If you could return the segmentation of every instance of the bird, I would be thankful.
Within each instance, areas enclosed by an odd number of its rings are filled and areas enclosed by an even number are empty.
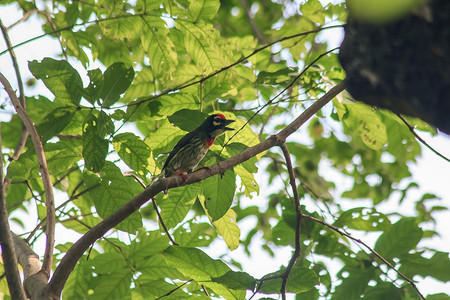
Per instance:
[[[228,131],[235,130],[226,126],[236,121],[234,120],[228,120],[221,112],[207,117],[201,125],[181,138],[170,152],[161,172],[164,177],[169,177],[177,174],[183,177],[185,182],[187,178],[186,174],[193,171],[204,157],[216,138]]]

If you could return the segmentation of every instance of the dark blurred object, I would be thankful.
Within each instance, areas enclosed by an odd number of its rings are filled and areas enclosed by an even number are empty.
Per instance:
[[[390,109],[394,112],[418,117],[450,135],[450,0],[432,0],[419,7],[400,19],[383,24],[376,24],[353,18],[351,12],[345,30],[345,37],[340,50],[339,59],[347,74],[346,89],[355,99],[374,106]]]

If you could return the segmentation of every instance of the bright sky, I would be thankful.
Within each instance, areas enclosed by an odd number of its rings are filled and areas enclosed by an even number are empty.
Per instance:
[[[414,203],[424,192],[433,193],[443,198],[441,205],[450,201],[450,191],[449,187],[450,173],[450,164],[437,156],[423,146],[423,154],[416,165],[411,165],[410,169],[420,186],[419,190],[410,192],[404,201],[399,207],[397,199],[393,199],[380,206],[380,210],[384,212],[398,211],[407,215],[414,215]],[[270,272],[276,271],[281,264],[286,265],[291,254],[291,249],[281,248],[277,250],[275,258],[269,257],[265,252],[261,252],[258,247],[253,248],[252,253],[259,253],[251,259],[242,259],[245,255],[242,247],[231,253],[232,257],[242,262],[245,270],[255,277],[260,277]],[[60,46],[55,40],[45,37],[15,49],[24,82],[32,77],[27,66],[28,62],[35,59],[40,60],[48,56],[52,57],[60,50]],[[435,215],[437,222],[436,227],[430,226],[426,228],[438,231],[441,235],[440,239],[432,239],[421,245],[444,251],[450,251],[450,219],[448,210]],[[9,32],[13,45],[42,34],[40,23],[34,15],[23,25],[19,25]],[[430,145],[448,157],[450,156],[450,137],[443,134],[433,137],[428,134],[419,133]],[[442,292],[450,293],[450,283],[445,284],[428,278],[424,279],[416,278],[419,282],[418,287],[424,294]],[[10,80],[13,87],[17,87],[15,80],[15,74],[8,54],[0,56],[0,71]],[[7,27],[22,17],[12,5],[6,8],[2,6],[0,13],[0,18]],[[63,243],[67,241],[74,241],[78,238],[72,232],[66,230],[61,234],[62,227],[57,227],[57,243]],[[264,196],[270,192],[263,188],[268,184],[261,184],[261,196],[246,200],[248,206],[259,202],[264,204],[267,200]],[[39,81],[37,87],[33,90],[52,98],[52,94]],[[26,225],[26,230],[17,226],[13,226],[13,230],[17,233],[25,232],[35,227],[35,220]],[[341,201],[342,206],[348,208],[364,205],[364,202],[357,204],[353,201]],[[35,251],[42,256],[44,250],[44,244],[42,240],[36,244]],[[0,111],[0,120],[9,120],[12,111]],[[214,252],[221,253],[228,252],[224,244],[219,242]],[[0,90],[0,104],[9,101],[5,92]],[[372,243],[374,237],[366,236],[361,236],[362,240]],[[6,48],[2,37],[0,43],[0,52]],[[258,174],[260,182],[265,182],[264,174]],[[14,212],[13,216],[21,217],[21,215]],[[245,232],[245,227],[240,224],[241,230]],[[334,33],[330,38],[337,39]],[[75,61],[70,61],[75,68]],[[336,263],[335,267],[337,271],[339,267]]]

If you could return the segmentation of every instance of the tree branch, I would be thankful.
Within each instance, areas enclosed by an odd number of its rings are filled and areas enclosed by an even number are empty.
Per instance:
[[[48,279],[48,275],[43,272],[41,266],[39,258],[37,254],[33,252],[27,243],[16,235],[13,233],[13,239],[19,262],[23,269],[25,280],[24,278],[24,283],[25,289],[29,295],[30,299],[41,299],[42,293],[47,285]]]
[[[408,128],[415,138],[425,146],[437,155],[448,162],[450,162],[450,159],[445,156],[436,150],[432,147],[416,133],[413,126],[409,124],[410,123],[399,114],[397,112],[396,114],[404,123]]]
[[[52,299],[58,299],[61,292],[68,277],[83,254],[96,240],[103,236],[106,232],[114,227],[140,208],[144,204],[160,192],[179,186],[189,185],[215,175],[221,174],[225,171],[253,157],[258,154],[267,150],[284,142],[287,137],[294,132],[313,115],[344,89],[344,81],[334,87],[307,109],[303,113],[284,129],[277,134],[271,136],[262,142],[254,146],[248,148],[240,153],[206,169],[202,169],[187,175],[186,181],[181,183],[177,176],[159,179],[149,186],[141,193],[113,213],[91,229],[74,244],[72,245],[55,270],[46,290],[47,295]]]
[[[382,256],[372,248],[366,244],[366,243],[359,239],[355,238],[349,234],[344,232],[338,228],[332,225],[327,223],[324,221],[308,215],[304,215],[302,216],[313,221],[321,224],[335,231],[341,235],[350,239],[359,244],[363,246],[376,256],[379,259],[390,268],[396,272],[397,274],[411,285],[422,300],[425,300],[425,298],[418,289],[415,283],[410,279],[403,274],[398,270],[388,261]]]
[[[280,147],[285,158],[289,176],[289,182],[291,186],[293,193],[294,199],[293,199],[296,212],[296,219],[295,242],[295,248],[294,252],[285,271],[282,276],[282,283],[281,290],[282,299],[285,300],[286,298],[286,288],[289,275],[297,259],[300,255],[301,251],[301,242],[300,238],[301,228],[301,222],[303,214],[300,205],[300,200],[297,187],[295,180],[295,175],[292,164],[289,151],[285,143],[281,143]]]
[[[34,10],[27,11],[22,18],[17,21],[6,28],[8,30],[12,29],[14,27],[22,22],[26,21],[32,14],[38,11],[38,9],[32,9]],[[12,51],[11,45],[8,45],[8,49],[9,47]]]
[[[43,265],[42,269],[45,274],[50,275],[53,257],[54,240],[55,230],[55,213],[53,193],[53,189],[49,173],[42,143],[40,138],[31,120],[18,99],[8,80],[0,72],[0,81],[7,92],[16,111],[22,120],[30,134],[34,146],[45,191],[46,200],[47,218],[46,234],[47,236],[46,247],[44,255]]]
[[[17,254],[16,254],[12,236],[9,225],[8,217],[8,213],[3,185],[4,184],[0,184],[0,241],[4,265],[5,273],[9,289],[12,299],[26,299],[25,291],[22,285],[17,263]],[[1,150],[2,145],[1,142],[1,134],[0,136],[0,182],[3,182],[3,154]]]
[[[242,7],[243,8],[248,21],[254,33],[258,40],[261,44],[267,44],[268,42],[266,38],[259,28],[254,19],[251,15],[250,8],[246,0],[239,0],[240,3]]]
[[[21,76],[19,67],[17,62],[17,58],[13,49],[12,50],[12,45],[8,33],[8,28],[5,27],[0,19],[0,25],[3,36],[7,47],[8,47],[12,62],[14,70],[15,70],[16,78],[19,90],[19,99],[22,106],[26,109],[25,95],[24,92],[23,81]],[[24,147],[25,147],[25,143],[28,137],[28,132],[23,122],[22,123],[22,128],[21,135],[18,142],[12,158],[13,160],[17,160],[23,151]],[[4,190],[6,191],[12,179],[6,179],[3,183]]]

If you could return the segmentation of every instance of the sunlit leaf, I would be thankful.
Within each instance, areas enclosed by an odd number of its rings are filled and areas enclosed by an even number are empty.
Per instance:
[[[59,133],[69,124],[73,117],[77,109],[76,107],[70,106],[65,107],[60,107],[55,109],[46,115],[42,121],[36,127],[36,129],[40,135],[42,140],[44,143],[54,136]]]
[[[207,19],[212,19],[216,14],[218,10],[220,5],[220,1],[216,0],[194,0],[190,2],[189,11],[189,13],[194,22],[204,18]]]
[[[205,195],[205,206],[207,211],[213,222],[218,220],[224,216],[229,209],[233,200],[235,192],[236,186],[235,179],[236,181],[236,176],[232,170],[228,170],[223,176],[218,175],[208,178],[202,182],[203,192],[204,197]]]
[[[238,248],[240,235],[240,230],[237,224],[236,216],[235,212],[231,209],[229,209],[226,214],[221,217],[221,218],[217,220],[212,223],[216,229],[217,233],[223,238],[230,250],[234,250]]]
[[[124,63],[114,63],[105,71],[104,75],[104,79],[101,92],[100,94],[100,98],[103,99],[102,107],[109,107],[113,104],[119,100],[121,94],[123,94],[128,88],[133,80],[134,76],[134,70],[130,67],[126,67]]]
[[[195,248],[177,247],[173,247],[173,246],[164,251],[163,255],[166,260],[168,265],[175,268],[186,276],[197,281],[209,281],[213,277],[219,277],[225,274],[230,269],[221,261],[210,258],[207,254],[200,250]]]
[[[83,86],[81,78],[77,71],[66,61],[60,60],[55,60],[51,58],[45,58],[40,62],[36,61],[31,61],[29,64],[29,69],[37,79],[42,79],[47,87],[55,96],[57,101],[60,101],[64,104],[68,105],[73,104],[78,105],[81,99]]]
[[[375,245],[375,250],[383,256],[383,257],[388,258],[398,257],[408,253],[412,249],[417,245],[421,238],[423,233],[422,229],[418,226],[413,218],[403,218],[393,225],[380,236]]]
[[[115,136],[113,141],[113,145],[116,151],[119,155],[130,168],[136,171],[145,171],[148,165],[148,160],[150,156],[151,152],[150,148],[137,136],[132,133],[122,133]]]

